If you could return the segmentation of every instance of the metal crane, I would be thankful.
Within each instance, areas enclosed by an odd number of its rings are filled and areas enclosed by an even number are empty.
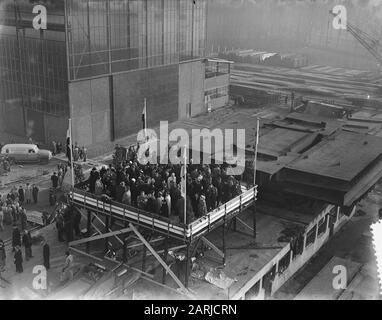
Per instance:
[[[380,40],[377,39],[360,29],[347,21],[347,26],[346,30],[353,35],[354,38],[377,60],[379,65],[382,66],[382,53]],[[330,14],[336,17],[338,15],[333,12],[334,11],[329,11]]]

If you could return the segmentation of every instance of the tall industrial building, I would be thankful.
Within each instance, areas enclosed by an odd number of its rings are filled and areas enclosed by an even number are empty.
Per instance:
[[[0,5],[0,109],[4,130],[16,135],[28,137],[40,142],[61,141],[65,138],[69,117],[73,118],[73,138],[80,145],[90,146],[100,143],[113,141],[133,133],[141,128],[141,116],[145,98],[147,102],[147,126],[154,127],[162,120],[172,121],[189,117],[205,112],[210,108],[223,106],[228,100],[229,67],[205,59],[207,16],[207,0],[51,0],[47,1],[7,0]],[[47,29],[34,30],[32,20],[36,15],[31,12],[36,4],[43,4],[47,10]]]

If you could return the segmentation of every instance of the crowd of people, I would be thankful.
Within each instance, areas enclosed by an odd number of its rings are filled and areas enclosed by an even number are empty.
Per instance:
[[[8,158],[9,157],[3,156],[5,157],[1,156],[0,159],[0,176],[6,174],[11,171],[11,163]],[[1,147],[0,149],[1,151]]]
[[[60,206],[57,209],[57,213],[55,219],[59,242],[67,241],[68,242],[73,241],[75,237],[80,238],[81,236],[81,231],[80,227],[81,223],[81,213],[77,210],[76,210],[69,204],[65,202],[61,202]]]
[[[181,192],[181,165],[166,164],[149,164],[143,165],[138,162],[136,148],[130,146],[123,160],[115,156],[114,163],[103,167],[99,170],[93,168],[86,183],[88,191],[106,200],[110,199],[131,206],[168,218],[173,218],[184,223],[184,198]],[[186,224],[190,223],[197,218],[202,217],[222,204],[241,194],[240,178],[228,175],[227,170],[229,165],[225,164],[218,165],[210,164],[199,165],[190,163],[187,167],[186,188]],[[118,155],[120,147],[116,145],[116,155]]]
[[[30,231],[25,230],[21,233],[16,225],[14,228],[12,234],[12,251],[14,254],[14,260],[15,270],[18,274],[24,272],[23,265],[24,260],[21,248],[24,247],[24,252],[25,260],[27,261],[33,258],[32,251],[33,240]],[[50,268],[50,246],[44,238],[41,243],[43,250],[43,264],[47,270]],[[4,240],[0,239],[0,273],[5,271],[6,265],[6,253]]]
[[[4,224],[10,225],[13,224],[20,223],[23,230],[25,229],[27,220],[26,210],[24,206],[27,204],[38,203],[38,199],[39,189],[36,184],[30,185],[28,182],[25,187],[21,186],[18,189],[15,185],[6,196],[0,196],[0,231],[4,231]]]

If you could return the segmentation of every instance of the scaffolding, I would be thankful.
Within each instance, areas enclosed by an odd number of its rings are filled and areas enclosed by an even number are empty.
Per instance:
[[[170,275],[177,285],[181,293],[190,294],[188,288],[191,260],[201,243],[213,250],[221,258],[224,265],[226,259],[225,236],[226,228],[232,225],[236,231],[236,222],[243,223],[237,216],[245,210],[251,207],[253,211],[253,228],[245,224],[245,226],[253,232],[253,236],[256,237],[256,224],[255,203],[257,192],[257,186],[247,188],[242,186],[242,194],[236,197],[200,218],[189,224],[178,223],[164,217],[113,201],[105,201],[94,195],[74,187],[69,194],[69,200],[73,208],[80,211],[87,222],[86,238],[70,242],[69,249],[102,262],[102,259],[90,253],[90,243],[97,240],[105,239],[105,254],[104,259],[118,263],[141,273],[142,277],[165,287],[166,274]],[[185,250],[185,268],[184,281],[181,281],[167,263],[167,259],[170,252],[175,252],[181,249]],[[163,269],[162,283],[153,280],[153,276],[145,270],[146,261],[149,256],[153,256]],[[142,264],[141,270],[129,263],[128,249],[142,247],[142,253],[139,257]],[[219,248],[206,238],[207,234],[222,226],[223,249]],[[108,255],[111,248],[110,238],[114,238],[120,245],[123,252],[122,261],[118,261]],[[127,245],[132,236],[139,241],[139,244]],[[95,219],[104,227],[104,232],[93,223]],[[86,251],[79,250],[76,246],[86,244]],[[92,228],[96,231],[93,235]],[[113,231],[112,226],[117,229]]]

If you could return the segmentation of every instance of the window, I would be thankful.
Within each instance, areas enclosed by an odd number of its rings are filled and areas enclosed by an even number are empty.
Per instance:
[[[329,214],[331,217],[333,223],[335,223],[337,220],[337,208],[338,207],[334,206],[330,209]]]
[[[318,236],[319,236],[325,233],[327,228],[327,221],[328,215],[327,215],[321,219],[320,220],[318,223]]]
[[[278,267],[278,273],[280,274],[284,272],[289,266],[290,262],[290,256],[291,252],[290,250],[280,259]]]
[[[316,236],[317,225],[316,225],[310,229],[307,234],[306,239],[306,243],[305,247],[307,247],[315,242]]]
[[[210,90],[205,91],[205,96],[210,98],[211,99],[216,99],[225,96],[229,95],[228,94],[228,88],[229,87],[225,86],[223,87],[222,87]]]

